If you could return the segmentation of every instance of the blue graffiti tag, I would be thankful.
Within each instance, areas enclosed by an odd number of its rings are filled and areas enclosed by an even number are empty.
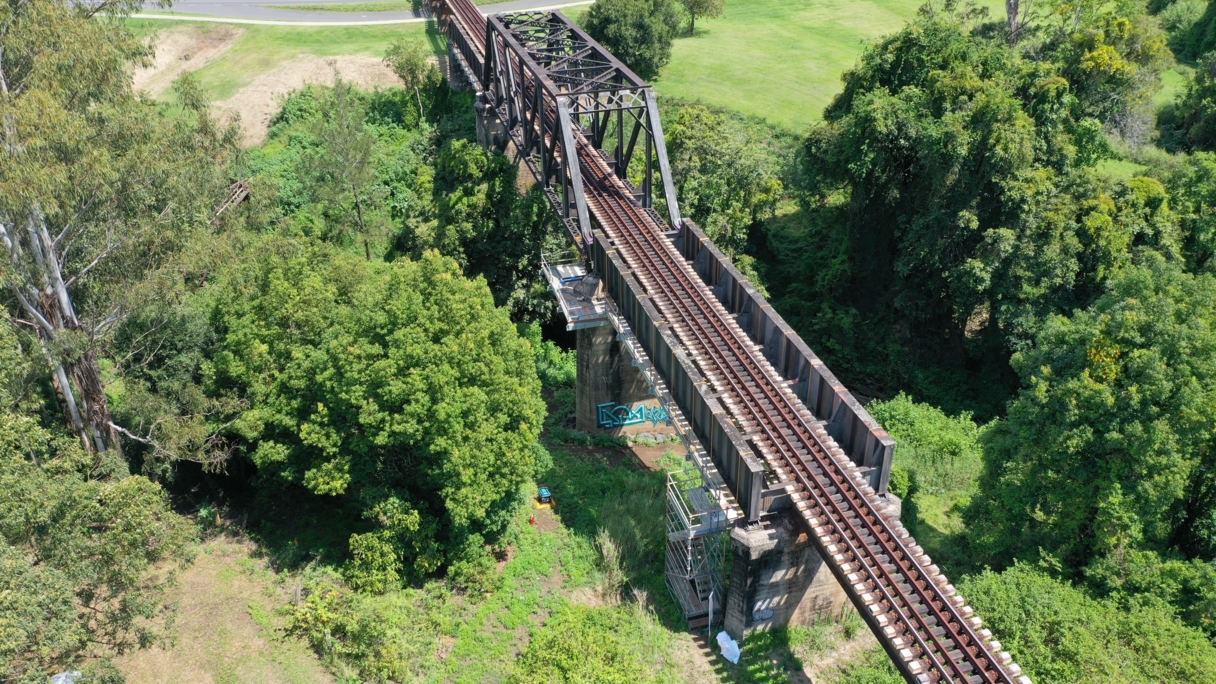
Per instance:
[[[639,404],[630,407],[609,402],[597,405],[597,421],[600,428],[610,429],[640,424],[648,421],[657,426],[660,422],[669,423],[669,415],[664,407],[649,407]]]

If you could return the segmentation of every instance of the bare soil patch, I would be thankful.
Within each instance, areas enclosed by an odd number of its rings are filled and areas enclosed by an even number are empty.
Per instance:
[[[239,117],[244,146],[255,146],[265,141],[271,117],[279,110],[286,95],[309,84],[333,84],[336,77],[364,88],[399,84],[397,77],[385,66],[380,58],[367,55],[353,55],[330,57],[305,55],[280,64],[272,70],[255,77],[252,82],[227,100],[216,102],[215,106],[223,121],[233,121]]]
[[[252,556],[253,544],[220,536],[201,545],[195,562],[181,573],[171,596],[178,608],[175,643],[168,649],[155,648],[132,653],[116,659],[117,667],[125,673],[130,684],[197,684],[228,683],[305,684],[334,682],[315,655],[304,643],[284,635],[282,629],[285,618],[280,610],[290,602],[291,589],[276,584],[262,561]]]
[[[217,58],[234,45],[244,32],[241,28],[223,24],[209,24],[198,26],[175,27],[158,32],[153,39],[155,52],[151,65],[136,69],[133,75],[135,91],[144,91],[154,97],[162,93],[182,74],[198,70]]]
[[[540,532],[549,532],[557,529],[562,526],[555,514],[553,509],[547,508],[542,508],[536,509],[533,503],[534,508],[533,513],[535,517],[536,527]]]
[[[658,471],[662,469],[659,462],[662,457],[669,452],[672,452],[678,456],[683,457],[686,453],[686,447],[682,444],[665,444],[656,446],[647,446],[635,445],[629,448],[635,457],[647,469],[651,471]]]
[[[729,679],[725,660],[716,654],[714,648],[717,642],[711,642],[705,634],[677,633],[674,638],[673,656],[679,664],[679,669],[688,684],[715,684]]]

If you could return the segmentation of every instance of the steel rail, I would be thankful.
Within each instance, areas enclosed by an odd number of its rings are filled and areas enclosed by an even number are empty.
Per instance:
[[[834,574],[867,607],[878,606],[867,618],[894,660],[903,663],[917,681],[952,681],[1012,684],[1020,671],[990,634],[980,637],[978,618],[964,616],[953,599],[958,596],[922,553],[906,546],[902,537],[910,537],[901,525],[886,523],[872,502],[854,464],[847,469],[802,414],[806,411],[766,362],[757,361],[753,344],[660,233],[659,221],[636,204],[629,189],[615,175],[606,161],[579,132],[576,143],[578,162],[586,171],[586,191],[597,219],[666,317],[673,313],[684,322],[676,334],[694,357],[722,392],[736,401],[726,402],[739,424],[757,429],[781,458],[775,463],[764,454],[780,476],[789,468],[798,490],[791,495]],[[485,59],[486,19],[465,0],[444,0],[466,30],[470,45]],[[851,571],[854,563],[865,573],[864,581]],[[893,617],[901,627],[898,631],[884,624]],[[751,439],[760,447],[764,444],[753,430]],[[844,562],[840,544],[853,562]],[[531,91],[537,84],[525,82],[525,90]],[[866,600],[877,590],[881,598]]]
[[[629,206],[610,201],[596,201],[595,205],[608,214],[597,216],[616,243],[622,239],[628,243],[634,255],[632,267],[644,272],[677,274],[685,288],[682,292],[664,278],[653,278],[666,302],[651,294],[665,314],[675,311],[698,344],[686,346],[697,347],[713,358],[713,365],[701,364],[706,371],[721,378],[751,415],[743,417],[754,421],[795,472],[805,493],[815,499],[817,506],[835,527],[835,532],[857,562],[862,565],[872,584],[883,596],[895,615],[905,624],[905,631],[920,648],[923,655],[943,678],[948,678],[952,671],[963,681],[969,681],[968,670],[991,673],[997,677],[980,675],[982,682],[1012,682],[1011,677],[1000,678],[1001,667],[989,668],[982,659],[968,668],[952,656],[950,647],[962,652],[964,640],[957,630],[951,630],[954,644],[945,644],[934,638],[936,649],[927,644],[921,632],[933,636],[933,627],[915,609],[918,603],[932,610],[935,619],[945,627],[964,624],[960,615],[948,622],[936,604],[948,605],[950,601],[925,595],[924,586],[931,583],[927,578],[917,582],[907,576],[922,570],[910,559],[910,553],[897,554],[888,542],[897,536],[888,530],[876,528],[875,521],[879,516],[863,495],[849,496],[851,505],[868,507],[870,516],[857,515],[888,558],[899,565],[905,580],[920,590],[916,601],[903,590],[896,578],[887,577],[878,556],[854,525],[850,526],[848,512],[829,495],[825,500],[808,481],[808,476],[815,478],[816,484],[827,490],[820,477],[828,481],[845,497],[851,493],[844,482],[850,479],[812,432],[809,440],[800,435],[817,461],[818,474],[797,451],[797,445],[785,435],[780,436],[766,417],[778,411],[786,421],[810,431],[801,416],[794,414],[777,398],[780,393],[760,383],[755,383],[767,396],[761,397],[753,390],[745,389],[747,380],[723,371],[728,368],[741,377],[740,366],[754,378],[775,382],[756,364],[749,364],[751,354],[746,350],[751,341],[743,342],[729,326],[722,326],[719,312],[708,311],[704,302],[693,301],[700,310],[699,316],[688,305],[687,293],[695,287],[681,268],[671,263],[671,256],[652,240],[644,244],[639,236],[655,234],[650,231],[633,229],[650,222],[639,212],[626,211],[633,216],[622,216],[621,208]],[[596,200],[611,199],[613,192],[604,186],[605,178],[601,175],[594,178]],[[722,343],[709,340],[710,332],[703,321],[708,321],[718,336],[731,349],[724,351]],[[599,166],[586,153],[583,157],[588,166]],[[913,614],[921,623],[918,628],[906,614]],[[936,653],[940,653],[947,659],[949,667],[938,660]],[[659,264],[656,255],[666,256],[667,264]],[[971,648],[969,660],[979,655],[978,649]],[[901,603],[910,610],[898,611]],[[767,410],[760,402],[770,404]],[[635,263],[644,259],[648,264]]]

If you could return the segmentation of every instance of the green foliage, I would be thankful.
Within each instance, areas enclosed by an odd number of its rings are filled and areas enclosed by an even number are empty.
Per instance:
[[[348,591],[333,577],[322,575],[309,584],[307,598],[293,610],[288,631],[305,639],[317,650],[323,661],[340,672],[349,668],[348,662],[358,663],[358,674],[376,681],[401,681],[410,675],[409,659],[410,654],[410,642],[395,638],[394,629],[398,620],[385,620],[384,611],[376,611],[372,602]]]
[[[1096,0],[1083,0],[1079,2],[1055,2],[1042,28],[1042,45],[1028,46],[1031,51],[1046,50],[1063,78],[1067,79],[1076,101],[1074,116],[1095,118],[1126,137],[1138,141],[1147,141],[1152,125],[1151,99],[1160,85],[1160,72],[1172,59],[1164,34],[1138,3],[1109,3]]]
[[[1159,170],[1168,189],[1171,210],[1178,218],[1182,241],[1181,249],[1189,271],[1211,273],[1216,269],[1216,261],[1212,261],[1216,253],[1216,157],[1209,153],[1200,152],[1177,158],[1181,163]]]
[[[232,431],[249,445],[249,454],[264,480],[300,485],[318,496],[354,496],[376,529],[352,538],[352,579],[363,587],[384,588],[397,576],[430,573],[444,561],[443,545],[459,545],[468,533],[500,533],[521,484],[533,474],[532,445],[544,415],[531,350],[517,335],[504,310],[496,309],[484,282],[465,280],[455,262],[430,252],[417,262],[369,263],[321,243],[279,241],[229,274],[210,298],[211,316],[220,340],[217,353],[204,369],[210,393],[244,396],[248,408],[234,419]]]
[[[311,132],[317,144],[302,156],[303,169],[319,198],[346,212],[353,210],[367,259],[371,260],[371,237],[363,206],[379,199],[371,191],[375,175],[373,160],[376,150],[375,135],[365,125],[366,113],[351,84],[339,79],[319,103],[319,115],[313,118]]]
[[[757,144],[755,126],[749,126],[737,118],[714,112],[697,103],[670,109],[664,126],[672,172],[682,213],[695,221],[718,246],[731,254],[741,253],[752,229],[771,216],[783,192],[781,160],[769,146]]]
[[[1216,75],[1213,71],[1216,67],[1216,53],[1208,53],[1199,59],[1197,67],[1183,92],[1179,94],[1176,102],[1163,108],[1158,126],[1162,129],[1162,143],[1168,149],[1204,150],[1209,151],[1216,149]]]
[[[60,395],[61,422],[97,451],[121,450],[124,428],[113,425],[100,364],[115,321],[158,295],[156,285],[143,279],[170,266],[190,241],[204,237],[215,218],[214,207],[222,198],[235,148],[236,128],[218,126],[208,115],[196,83],[187,76],[175,84],[183,106],[179,117],[170,118],[157,106],[140,98],[131,88],[130,65],[149,56],[149,49],[123,23],[141,4],[125,0],[87,8],[64,0],[34,0],[8,4],[0,12],[6,30],[0,38],[0,110],[4,125],[0,126],[0,244],[5,250],[0,280],[5,318],[20,321],[27,346],[40,350],[42,379]]]
[[[1117,183],[1087,168],[1110,153],[1098,120],[1081,100],[1062,63],[1030,59],[947,13],[926,13],[902,31],[869,48],[844,79],[844,89],[825,113],[826,124],[813,130],[806,140],[797,177],[801,214],[770,225],[767,248],[777,257],[766,269],[777,303],[831,363],[848,368],[881,387],[907,387],[952,411],[969,405],[985,417],[996,412],[1016,379],[1004,367],[1011,351],[1027,343],[1047,316],[1086,304],[1099,294],[1112,269],[1146,246],[1173,255],[1178,249],[1176,228],[1162,184],[1146,178]]]
[[[0,636],[0,674],[5,681],[42,682],[52,672],[75,666],[88,650],[107,656],[158,643],[168,611],[162,595],[168,579],[149,574],[153,566],[163,562],[170,567],[185,558],[193,527],[170,509],[162,488],[140,476],[124,476],[122,463],[101,464],[83,450],[77,440],[50,433],[28,417],[7,413],[0,416]]]
[[[476,533],[465,538],[461,547],[456,552],[448,569],[448,579],[457,587],[470,592],[491,592],[501,584],[495,560],[490,554],[481,536]]]
[[[438,69],[431,61],[432,51],[424,41],[405,37],[400,37],[387,48],[383,61],[401,80],[406,88],[414,91],[417,98],[420,117],[424,115],[420,89],[429,82],[440,78]]]
[[[0,539],[0,676],[6,682],[42,682],[56,665],[65,662],[65,658],[81,650],[87,638],[77,621],[73,587],[64,575],[52,568],[34,565],[24,553]]]
[[[905,681],[895,668],[889,656],[883,651],[879,649],[869,651],[845,664],[833,684],[898,684]]]
[[[1171,30],[1169,44],[1176,56],[1182,60],[1194,61],[1216,48],[1216,8],[1209,2],[1197,7],[1188,7],[1186,0],[1177,0],[1165,8],[1159,15],[1162,25]],[[1178,14],[1176,20],[1170,17],[1171,9]]]
[[[1113,602],[1094,599],[1086,593],[1021,563],[999,574],[990,570],[961,580],[957,586],[1033,681],[1045,684],[1083,684],[1091,682],[1204,682],[1216,679],[1216,650],[1200,631],[1182,626],[1167,610],[1154,606],[1131,606],[1125,610]]]
[[[643,79],[653,79],[670,60],[673,39],[678,31],[681,18],[675,0],[604,0],[593,5],[585,15],[584,26],[588,33]]]
[[[679,0],[690,16],[689,33],[691,35],[695,34],[695,22],[697,17],[714,18],[720,17],[724,14],[725,8],[725,0]]]
[[[520,656],[516,675],[507,681],[516,684],[535,681],[570,683],[623,684],[658,682],[663,663],[654,661],[657,655],[661,659],[668,635],[641,607],[593,608],[576,605],[565,605],[558,609],[533,636],[527,648]]]
[[[545,388],[565,388],[574,387],[577,373],[577,350],[563,350],[551,341],[543,339],[540,325],[535,322],[519,325],[521,335],[528,340],[532,347],[535,356],[538,376]]]
[[[1164,559],[1156,552],[1129,550],[1104,557],[1086,569],[1089,584],[1101,594],[1114,597],[1121,605],[1132,606],[1157,599],[1176,612],[1184,623],[1202,630],[1210,637],[1216,634],[1216,565],[1196,559],[1188,561],[1176,558]]]
[[[971,488],[982,467],[982,452],[981,439],[985,429],[977,425],[969,412],[953,417],[930,405],[916,402],[905,394],[901,393],[889,401],[873,401],[866,409],[882,424],[897,442],[896,462],[915,476],[918,485],[930,493],[938,494],[954,490]]]
[[[1162,29],[1166,32],[1169,37],[1170,45],[1177,54],[1181,46],[1177,43],[1178,38],[1186,36],[1197,22],[1201,20],[1208,4],[1203,0],[1176,0],[1161,8],[1155,8],[1151,6],[1158,3],[1150,3],[1149,11],[1154,11]]]
[[[516,188],[516,167],[501,155],[487,152],[475,144],[463,121],[472,103],[452,94],[446,84],[428,76],[418,92],[428,117],[424,120],[404,89],[370,92],[354,91],[341,95],[352,114],[341,128],[333,101],[340,96],[337,89],[306,88],[291,95],[273,121],[270,144],[251,153],[249,167],[256,182],[265,183],[274,208],[262,220],[282,226],[280,232],[319,238],[346,246],[356,234],[363,236],[363,253],[417,259],[432,248],[459,261],[467,277],[485,276],[498,305],[509,307],[517,319],[545,320],[555,310],[539,273],[541,252],[558,250],[563,243],[545,196],[538,189],[521,198]],[[354,150],[370,144],[366,183],[347,184],[357,164],[337,164],[341,150]],[[352,129],[352,136],[321,137],[319,131]],[[359,188],[366,201],[355,203],[351,187]]]
[[[1142,265],[1127,267],[1112,279],[1109,292],[1086,310],[1047,321],[1033,348],[1015,355],[1013,361],[1027,386],[1010,406],[1007,420],[990,431],[981,486],[970,513],[972,542],[984,557],[998,563],[1046,552],[1073,570],[1112,550],[1140,547],[1163,549],[1176,542],[1211,553],[1204,525],[1212,516],[1210,476],[1216,389],[1215,281],[1209,276],[1192,276],[1156,255]]]
[[[516,671],[522,633],[540,628],[551,613],[567,603],[563,597],[571,589],[588,586],[597,579],[596,553],[589,539],[561,525],[545,528],[528,524],[529,510],[520,509],[499,544],[511,544],[506,562],[496,566],[486,593],[453,588],[452,578],[429,580],[419,586],[393,589],[379,596],[350,590],[335,572],[323,570],[304,573],[305,600],[292,613],[291,631],[307,639],[342,682],[423,681],[502,681]],[[666,655],[670,642],[650,620],[627,620],[620,639],[631,641],[642,638],[661,644],[668,671],[674,666]],[[638,486],[639,480],[617,478],[619,471],[587,465],[578,470],[579,487],[609,479],[608,492],[625,493],[624,486]],[[643,482],[661,502],[663,480]],[[570,494],[559,494],[562,509],[574,501]],[[564,466],[558,474],[566,493],[576,485],[565,486]],[[658,560],[658,588],[663,586],[660,554]],[[561,454],[562,465],[573,456]]]

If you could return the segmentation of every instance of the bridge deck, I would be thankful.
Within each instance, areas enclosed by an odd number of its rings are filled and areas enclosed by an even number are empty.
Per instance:
[[[898,668],[910,682],[1030,683],[1026,677],[898,520],[885,519],[873,489],[854,464],[799,399],[666,236],[668,230],[654,212],[639,207],[632,190],[616,176],[609,161],[580,135],[577,151],[590,214],[672,331],[727,411],[734,425],[786,487],[815,545]],[[461,32],[462,44],[453,48],[473,71],[484,62],[486,21],[469,0],[437,0]]]

